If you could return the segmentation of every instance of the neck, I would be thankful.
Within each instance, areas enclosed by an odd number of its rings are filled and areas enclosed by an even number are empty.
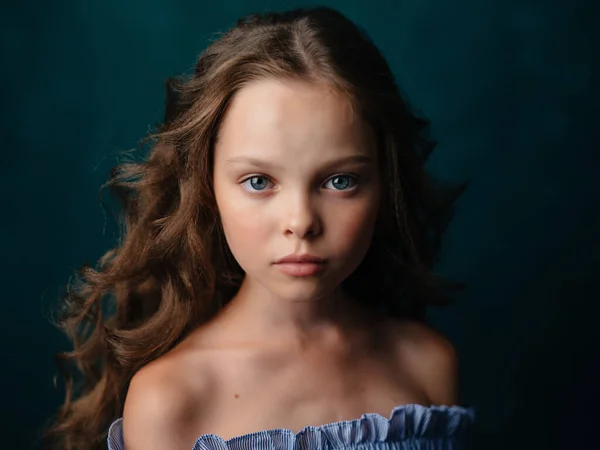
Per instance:
[[[228,328],[236,330],[237,339],[256,342],[261,341],[276,342],[304,347],[313,344],[320,345],[326,342],[334,345],[352,340],[368,323],[372,315],[362,306],[339,288],[330,294],[321,298],[298,300],[281,299],[275,296],[262,287],[253,284],[245,279],[238,292],[231,300],[223,312],[222,319],[233,326]]]

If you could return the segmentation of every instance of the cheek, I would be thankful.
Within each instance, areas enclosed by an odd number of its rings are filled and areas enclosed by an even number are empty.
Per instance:
[[[264,239],[262,239],[267,230],[266,224],[260,214],[258,214],[256,206],[230,195],[225,197],[227,200],[219,204],[219,209],[226,239],[231,251],[238,262],[243,266],[243,262],[250,256],[256,257],[258,254],[257,249],[264,245]]]
[[[370,245],[377,213],[377,208],[374,208],[372,202],[366,202],[363,204],[358,204],[351,208],[347,208],[342,211],[338,211],[337,215],[330,217],[334,224],[331,228],[334,228],[335,245],[340,251],[364,254]]]

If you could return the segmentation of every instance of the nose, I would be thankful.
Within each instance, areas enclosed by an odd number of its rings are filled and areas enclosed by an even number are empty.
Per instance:
[[[288,199],[284,211],[286,212],[283,227],[284,234],[289,237],[294,237],[300,239],[311,239],[321,234],[322,230],[322,226],[321,219],[316,206],[309,196],[303,195],[292,199]]]

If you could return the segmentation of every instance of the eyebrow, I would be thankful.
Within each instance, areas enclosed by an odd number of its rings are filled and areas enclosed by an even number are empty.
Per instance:
[[[226,165],[240,165],[244,164],[266,169],[275,169],[279,167],[278,165],[266,160],[262,160],[258,158],[242,156],[238,156],[226,160]],[[371,163],[372,159],[365,155],[351,155],[349,156],[340,158],[326,163],[325,166],[326,169],[337,166],[344,165],[367,165]]]

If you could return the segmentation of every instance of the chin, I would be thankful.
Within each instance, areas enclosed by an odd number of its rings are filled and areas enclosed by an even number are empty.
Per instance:
[[[327,296],[330,290],[319,289],[315,286],[312,287],[308,286],[288,286],[284,288],[279,287],[270,291],[274,294],[273,295],[284,300],[292,302],[301,302],[314,301]]]
[[[283,283],[278,283],[267,288],[277,297],[293,302],[298,302],[315,301],[328,296],[332,294],[340,284],[338,283],[324,283],[325,280],[305,277],[307,278],[294,278]]]

